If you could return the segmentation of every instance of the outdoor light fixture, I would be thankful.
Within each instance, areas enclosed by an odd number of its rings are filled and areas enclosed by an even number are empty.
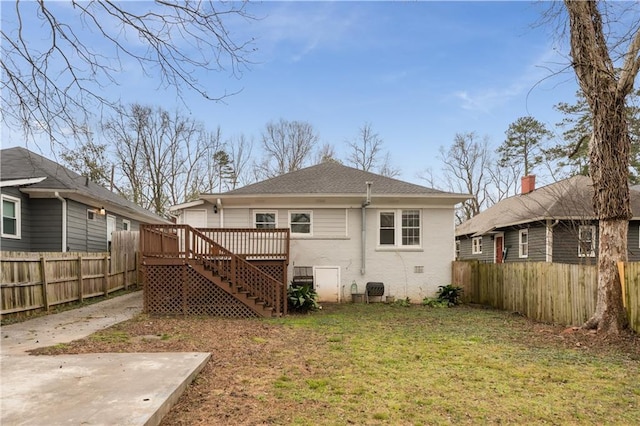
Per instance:
[[[104,216],[105,214],[106,216],[106,209],[103,207],[102,206],[98,212],[99,214]]]
[[[214,214],[217,214],[218,212],[218,208],[217,204],[214,204],[213,206],[213,210]]]

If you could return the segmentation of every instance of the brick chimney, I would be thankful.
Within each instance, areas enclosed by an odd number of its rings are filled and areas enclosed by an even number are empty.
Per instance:
[[[528,176],[523,176],[521,179],[521,193],[522,195],[527,194],[535,190],[535,175],[526,175]]]

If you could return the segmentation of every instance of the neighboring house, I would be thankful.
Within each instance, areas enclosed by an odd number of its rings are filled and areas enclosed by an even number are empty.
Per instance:
[[[535,190],[535,176],[523,177],[522,194],[502,200],[456,228],[456,258],[462,260],[476,260],[493,263],[533,261],[538,262],[575,263],[595,263],[597,257],[598,223],[595,217],[592,201],[594,195],[591,178],[584,176],[575,176],[540,188]],[[640,243],[639,238],[640,216],[640,191],[630,190],[633,217],[629,224],[628,243],[630,260],[640,260]]]
[[[55,162],[21,147],[0,150],[1,165],[0,178],[2,207],[1,244],[2,251],[68,251],[101,252],[109,250],[112,231],[137,230],[140,223],[171,223]]]
[[[178,224],[188,224],[196,228],[289,228],[291,237],[288,278],[294,277],[294,267],[311,267],[315,286],[321,301],[349,301],[354,281],[359,293],[363,293],[367,282],[382,282],[385,287],[385,294],[418,302],[424,297],[434,295],[440,285],[451,284],[451,262],[454,257],[454,206],[470,196],[444,192],[344,166],[335,162],[326,162],[221,194],[204,194],[196,201],[173,206],[169,210],[176,216]]]

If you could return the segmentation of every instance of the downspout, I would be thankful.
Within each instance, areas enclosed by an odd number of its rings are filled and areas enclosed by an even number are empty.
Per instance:
[[[67,204],[66,199],[60,196],[58,191],[54,191],[54,196],[61,201],[62,205],[62,252],[67,252]]]
[[[557,218],[552,224],[550,219],[547,219],[546,228],[546,252],[545,261],[551,263],[549,262],[553,262],[553,228],[560,222]]]
[[[224,211],[222,208],[222,203],[220,198],[219,197],[216,201],[217,206],[218,206],[220,217],[219,222],[219,226],[220,228],[224,228]]]
[[[366,207],[371,204],[371,188],[372,182],[366,181],[366,200],[362,204],[361,213],[362,211],[362,218],[361,223],[362,223],[361,246],[361,275],[364,275],[366,271]]]

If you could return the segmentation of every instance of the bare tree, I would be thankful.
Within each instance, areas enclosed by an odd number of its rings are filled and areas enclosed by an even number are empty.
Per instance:
[[[105,136],[115,148],[116,162],[121,181],[120,192],[132,201],[161,215],[165,214],[169,205],[186,201],[195,197],[206,188],[206,183],[211,179],[207,174],[217,176],[215,169],[211,169],[208,162],[220,147],[212,142],[211,135],[204,131],[201,123],[195,121],[177,112],[172,114],[163,109],[133,104],[127,109],[123,109],[120,114],[107,121],[104,127]]]
[[[314,164],[319,164],[330,161],[338,161],[334,146],[325,142],[316,153]]]
[[[492,205],[504,199],[518,194],[520,182],[523,175],[523,165],[520,163],[513,163],[500,167],[496,164],[492,163],[487,170],[490,182],[490,188],[487,192],[487,206]]]
[[[205,86],[198,71],[226,71],[238,77],[248,64],[247,57],[252,40],[238,41],[231,36],[224,22],[234,17],[252,18],[245,10],[245,2],[186,1],[176,2],[157,1],[153,3],[98,1],[71,1],[72,8],[40,0],[35,2],[18,1],[2,6],[3,21],[0,30],[2,51],[0,66],[2,76],[1,95],[4,124],[21,128],[30,136],[35,132],[46,132],[52,143],[82,129],[82,125],[106,108],[113,112],[119,100],[109,97],[107,87],[118,83],[132,64],[147,76],[154,76],[161,88],[172,88],[180,98],[185,90],[194,91],[206,99],[219,100],[228,95],[224,90]],[[91,46],[87,40],[97,40]]]
[[[590,172],[594,187],[594,209],[599,222],[598,292],[596,312],[585,324],[585,328],[595,328],[606,334],[619,334],[627,323],[622,301],[621,283],[616,262],[627,260],[627,236],[628,220],[632,217],[628,180],[630,142],[628,125],[626,117],[626,98],[633,90],[634,82],[640,68],[640,25],[637,20],[618,40],[611,31],[621,26],[620,22],[610,26],[603,22],[602,7],[607,13],[614,13],[606,4],[593,1],[573,1],[565,0],[569,18],[572,65],[591,111],[593,132],[590,141]],[[615,69],[613,60],[620,60],[622,67],[618,74]],[[613,15],[605,15],[613,20]],[[621,49],[619,57],[616,49]]]
[[[83,176],[88,177],[91,181],[108,188],[112,182],[111,175],[112,165],[107,150],[106,144],[96,142],[88,125],[86,125],[83,131],[77,134],[79,141],[75,147],[63,146],[61,152],[60,156],[64,164],[70,169]]]
[[[216,161],[216,153],[224,150],[224,143],[222,139],[222,131],[219,125],[213,132],[206,132],[204,145],[199,151],[195,153],[200,160],[200,167],[198,168],[197,179],[191,182],[191,191],[195,198],[201,193],[211,193],[216,191],[220,184]]]
[[[378,168],[378,172],[380,175],[393,178],[401,175],[401,169],[398,168],[392,165],[390,153],[387,151],[379,167]]]
[[[473,198],[464,202],[456,213],[456,220],[460,223],[471,218],[480,212],[482,208],[486,206],[489,181],[487,171],[491,169],[490,162],[491,161],[487,137],[480,141],[474,132],[460,133],[455,135],[453,144],[446,150],[441,146],[440,151],[440,158],[443,164],[444,175],[448,185],[448,189],[454,192],[472,194]]]
[[[235,173],[235,178],[231,185],[231,189],[235,189],[239,186],[243,186],[255,182],[250,175],[251,170],[250,170],[252,154],[254,144],[253,139],[249,139],[243,134],[240,135],[227,141],[228,150]]]
[[[379,137],[378,133],[374,132],[370,123],[365,123],[359,130],[359,135],[347,143],[350,149],[350,153],[346,159],[347,163],[355,168],[366,171],[374,171],[380,160],[379,156],[382,154],[383,140]]]
[[[262,147],[264,151],[264,156],[262,160],[257,166],[258,175],[264,178],[269,178],[300,169],[307,165],[311,159],[311,155],[319,139],[319,135],[310,123],[299,121],[289,121],[281,119],[277,122],[269,122],[262,134]]]

